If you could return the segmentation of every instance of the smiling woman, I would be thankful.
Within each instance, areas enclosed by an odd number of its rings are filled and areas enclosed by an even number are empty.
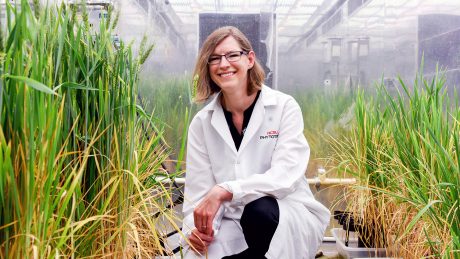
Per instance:
[[[248,73],[246,72],[254,66],[255,59],[255,55],[253,51],[238,50],[239,45],[236,39],[232,37],[227,37],[217,46],[208,60],[209,68],[209,73],[213,82],[214,82],[222,89],[226,89],[227,94],[237,94],[237,92],[246,92],[247,79]],[[246,52],[247,54],[242,59],[242,54]],[[231,59],[230,60],[226,58],[227,56]],[[221,58],[225,56],[225,60]],[[249,98],[248,101],[253,102]]]
[[[256,90],[260,90],[264,80],[265,75],[260,63],[256,60],[254,52],[250,43],[244,35],[239,31],[232,32],[232,37],[228,37],[228,32],[221,30],[216,30],[213,34],[213,41],[221,43],[220,49],[215,48],[217,44],[213,43],[204,44],[200,52],[195,69],[194,74],[199,76],[200,80],[197,83],[197,90],[195,100],[198,102],[202,102],[208,99],[211,95],[216,93],[221,90],[215,79],[223,78],[222,73],[226,72],[226,77],[237,73],[240,68],[247,71],[239,74],[248,81],[243,83],[248,84],[247,90],[249,94],[253,94]],[[239,64],[248,62],[244,68]],[[234,54],[233,52],[239,52],[239,55]],[[235,27],[226,27],[230,29]]]
[[[190,125],[188,139],[183,231],[188,239],[185,249],[185,258],[198,258],[205,254],[210,258],[313,258],[320,243],[329,220],[329,211],[314,199],[304,175],[308,162],[310,151],[308,144],[303,134],[303,123],[301,109],[292,97],[269,88],[263,84],[264,73],[247,38],[236,27],[222,27],[210,34],[203,45],[195,69],[195,74],[199,77],[197,89],[197,101],[211,100],[195,117]]]

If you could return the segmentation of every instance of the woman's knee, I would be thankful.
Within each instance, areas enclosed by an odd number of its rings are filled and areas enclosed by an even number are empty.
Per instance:
[[[279,207],[276,199],[272,197],[268,196],[264,196],[247,204],[244,209],[241,219],[241,224],[243,228],[245,225],[258,226],[270,224],[274,224],[277,225],[279,221]]]

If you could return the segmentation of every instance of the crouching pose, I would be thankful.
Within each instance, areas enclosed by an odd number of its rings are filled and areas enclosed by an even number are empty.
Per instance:
[[[253,259],[264,258],[274,259],[285,258],[290,259],[313,258],[321,242],[330,217],[328,209],[314,199],[304,175],[307,167],[310,152],[308,144],[303,134],[304,126],[300,107],[292,97],[263,85],[265,75],[246,36],[235,27],[222,27],[211,33],[202,46],[195,69],[198,80],[196,101],[210,101],[192,120],[188,134],[183,231],[189,242],[185,246],[185,258],[243,258]]]

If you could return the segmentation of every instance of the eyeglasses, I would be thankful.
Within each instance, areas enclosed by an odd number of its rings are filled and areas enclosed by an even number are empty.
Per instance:
[[[212,55],[208,60],[208,64],[213,65],[219,64],[221,61],[223,56],[224,57],[225,57],[228,62],[235,62],[240,60],[242,55],[244,54],[246,55],[249,53],[246,51],[233,51],[225,54],[219,55]]]

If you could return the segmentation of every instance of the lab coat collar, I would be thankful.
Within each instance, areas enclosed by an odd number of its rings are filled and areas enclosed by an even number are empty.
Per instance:
[[[220,98],[221,92],[217,93],[209,104],[202,109],[208,111],[212,111],[211,124],[214,128],[224,140],[234,153],[242,152],[242,151],[257,131],[262,124],[265,113],[265,106],[277,105],[277,102],[274,90],[264,85],[263,84],[259,99],[256,103],[244,136],[242,142],[238,151],[237,151],[228,126],[225,117],[222,107],[220,103]]]

